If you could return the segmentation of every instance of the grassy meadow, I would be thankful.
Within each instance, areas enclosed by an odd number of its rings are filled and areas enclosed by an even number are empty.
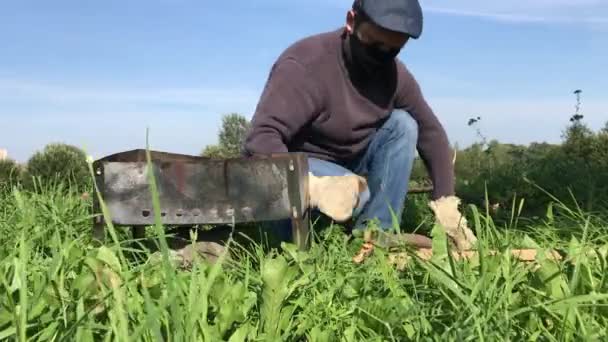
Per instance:
[[[329,225],[316,230],[316,238],[310,251],[301,253],[291,244],[274,245],[258,240],[236,239],[243,234],[235,226],[233,239],[229,243],[231,256],[212,265],[203,261],[195,262],[190,269],[180,269],[169,261],[165,228],[158,224],[147,229],[148,237],[158,243],[160,257],[150,257],[150,252],[135,245],[126,229],[109,226],[107,242],[101,245],[91,238],[91,198],[84,198],[64,185],[56,184],[32,190],[4,187],[0,196],[0,340],[37,341],[223,341],[494,341],[498,340],[527,341],[599,341],[608,339],[607,275],[608,255],[607,221],[557,203],[547,208],[546,216],[533,222],[518,216],[519,203],[514,203],[511,218],[506,224],[495,224],[486,208],[466,207],[469,222],[480,239],[481,257],[467,262],[448,258],[446,238],[440,227],[433,226],[431,217],[423,218],[434,240],[434,259],[427,263],[413,257],[407,265],[399,267],[389,263],[386,252],[378,249],[363,265],[355,265],[351,260],[362,244],[358,239],[348,240],[340,226]],[[555,248],[565,256],[563,260],[555,262],[540,256],[535,263],[520,263],[508,253],[510,248],[538,248],[540,252]],[[425,198],[413,196],[405,216],[415,205],[424,206]],[[501,251],[490,257],[488,249]]]

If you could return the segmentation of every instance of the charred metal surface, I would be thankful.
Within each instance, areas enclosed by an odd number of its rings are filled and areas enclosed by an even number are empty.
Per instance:
[[[307,161],[303,155],[295,153],[274,155],[269,157],[239,158],[224,160],[154,151],[150,151],[153,172],[157,186],[161,209],[161,220],[163,224],[177,225],[216,224],[274,220],[287,218],[298,219],[302,218],[308,205],[307,196]],[[93,165],[95,171],[97,185],[115,225],[154,225],[154,216],[145,149],[139,149],[111,155],[96,161]],[[100,208],[96,202],[95,208]]]

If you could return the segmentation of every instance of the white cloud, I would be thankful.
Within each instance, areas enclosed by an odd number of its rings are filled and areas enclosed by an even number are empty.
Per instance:
[[[454,1],[442,0],[422,0],[421,4],[426,12],[463,16],[469,16],[509,22],[546,22],[596,24],[603,24],[608,23],[608,2],[604,0],[579,0],[575,1],[557,0],[530,0],[525,2],[517,1],[499,1],[465,0]]]
[[[467,126],[468,119],[479,115],[482,119],[479,124],[483,134],[489,139],[496,139],[501,142],[508,143],[527,144],[533,142],[546,142],[559,143],[561,139],[561,134],[575,110],[574,102],[560,99],[552,100],[526,100],[520,101],[511,99],[497,100],[487,100],[475,98],[465,98],[429,97],[428,101],[448,132],[451,141],[458,142],[460,146],[466,146],[473,142],[477,139],[474,129]],[[583,99],[581,109],[585,122],[594,130],[602,128],[608,119],[608,100],[591,100]]]
[[[185,88],[169,87],[143,87],[139,88],[115,86],[109,87],[53,84],[41,82],[5,79],[0,79],[0,99],[5,103],[28,103],[28,105],[41,105],[78,106],[88,110],[99,110],[105,108],[118,108],[123,111],[125,107],[138,106],[136,107],[174,106],[179,107],[183,106],[198,107],[213,111],[242,111],[244,115],[250,115],[259,95],[258,91],[250,88],[205,86]]]
[[[149,138],[152,149],[178,153],[198,154],[205,145],[217,143],[217,135],[220,124],[220,115],[204,112],[194,114],[186,111],[165,110],[119,111],[106,111],[93,109],[82,115],[83,111],[57,111],[51,110],[29,115],[0,115],[3,127],[9,127],[3,131],[0,148],[7,148],[11,157],[23,163],[36,151],[40,150],[47,144],[53,142],[65,143],[84,148],[95,158],[121,151],[145,147],[146,139],[146,130],[149,129]]]
[[[85,148],[96,157],[123,150],[144,147],[146,127],[150,128],[152,148],[180,153],[197,154],[207,144],[215,143],[220,125],[221,114],[230,111],[240,111],[249,117],[258,99],[256,90],[227,88],[215,89],[203,87],[170,89],[161,87],[144,89],[122,88],[86,87],[0,80],[0,117],[4,127],[9,127],[3,134],[0,147],[8,149],[10,155],[23,162],[35,151],[52,141],[61,141]],[[444,125],[452,142],[458,142],[460,146],[466,146],[476,140],[475,132],[466,122],[475,115],[481,116],[480,128],[489,139],[496,139],[502,142],[527,143],[537,141],[559,142],[561,133],[574,111],[573,99],[487,99],[471,96],[456,98],[428,95],[428,101]],[[583,96],[582,109],[585,119],[594,130],[603,127],[608,117],[608,100]],[[179,108],[179,104],[189,104],[195,107]],[[171,103],[177,107],[160,105],[158,103]]]
[[[22,162],[50,142],[63,142],[86,148],[96,157],[123,150],[145,147],[146,128],[150,128],[150,137],[153,148],[177,153],[198,154],[205,145],[215,143],[221,122],[221,114],[236,112],[250,118],[258,101],[259,91],[238,86],[177,88],[157,86],[139,88],[124,86],[85,86],[77,84],[62,84],[16,80],[0,79],[0,118],[3,127],[9,127],[3,134],[0,142],[1,148],[8,148],[10,156]]]

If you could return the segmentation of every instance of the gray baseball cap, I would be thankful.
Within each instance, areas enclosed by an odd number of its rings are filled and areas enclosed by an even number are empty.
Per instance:
[[[419,38],[422,32],[423,22],[422,10],[418,0],[354,0],[353,9],[362,11],[377,25],[386,29],[407,34],[415,39]]]

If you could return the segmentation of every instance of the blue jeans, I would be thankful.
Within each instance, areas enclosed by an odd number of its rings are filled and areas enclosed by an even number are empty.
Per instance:
[[[368,188],[360,195],[358,207],[354,211],[355,224],[353,229],[364,229],[369,221],[376,221],[380,229],[387,230],[399,228],[406,198],[410,176],[416,152],[418,133],[418,124],[405,110],[395,110],[373,136],[371,141],[366,150],[360,157],[343,166],[314,158],[309,158],[309,171],[317,176],[335,176],[357,174],[367,178]],[[286,241],[291,239],[291,226],[289,220],[274,223],[271,227],[281,240]],[[393,213],[397,221],[393,222]]]

